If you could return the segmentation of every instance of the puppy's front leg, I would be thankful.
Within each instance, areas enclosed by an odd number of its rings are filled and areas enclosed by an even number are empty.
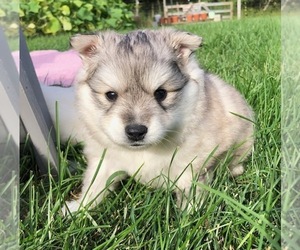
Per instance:
[[[104,197],[108,194],[108,190],[114,190],[117,182],[126,177],[126,174],[123,172],[117,173],[116,169],[104,160],[99,167],[99,158],[96,159],[89,160],[90,163],[87,168],[83,181],[83,185],[82,190],[77,200],[68,201],[62,209],[64,215],[68,213],[67,211],[74,212],[88,205],[90,209],[102,201]],[[117,174],[114,176],[115,172]]]

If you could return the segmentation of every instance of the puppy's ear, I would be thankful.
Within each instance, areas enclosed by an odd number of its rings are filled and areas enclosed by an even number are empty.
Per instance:
[[[174,50],[178,58],[183,60],[184,62],[188,60],[189,56],[200,46],[202,42],[202,38],[196,35],[187,32],[176,30],[171,28],[167,28],[161,31],[163,32],[163,33],[167,42]]]
[[[80,34],[73,36],[70,40],[70,44],[74,50],[76,50],[80,54],[83,59],[92,57],[94,55],[97,53],[100,43],[100,38],[99,36],[95,34],[87,35],[81,35]]]

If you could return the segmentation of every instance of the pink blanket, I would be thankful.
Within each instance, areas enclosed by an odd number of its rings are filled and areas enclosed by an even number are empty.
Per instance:
[[[72,85],[77,72],[81,66],[81,60],[77,52],[72,50],[61,52],[54,50],[42,50],[30,52],[30,54],[37,76],[40,83],[47,85],[61,85],[67,87]],[[13,57],[16,63],[17,67],[19,67],[19,52],[13,52]]]

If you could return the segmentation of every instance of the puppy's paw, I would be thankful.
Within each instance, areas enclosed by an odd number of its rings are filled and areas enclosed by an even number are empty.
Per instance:
[[[69,201],[63,206],[61,211],[62,211],[63,216],[65,216],[69,214],[69,212],[72,213],[76,212],[76,210],[77,212],[80,206],[80,203],[76,200],[72,200],[74,201]]]
[[[230,167],[230,172],[233,177],[236,177],[244,173],[244,169],[243,165],[240,164],[240,165],[235,166],[231,168]]]

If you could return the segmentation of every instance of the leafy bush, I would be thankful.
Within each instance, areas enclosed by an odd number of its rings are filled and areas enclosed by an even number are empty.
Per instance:
[[[55,34],[64,31],[75,33],[106,29],[110,28],[117,29],[124,29],[133,26],[133,14],[128,5],[121,0],[93,0],[89,1],[79,0],[20,0],[20,10],[21,24],[27,37],[37,34]]]
[[[19,4],[18,0],[1,0],[0,5],[0,26],[4,28],[6,35],[12,36],[16,36],[18,33],[18,24],[19,20],[18,16],[19,8]]]

